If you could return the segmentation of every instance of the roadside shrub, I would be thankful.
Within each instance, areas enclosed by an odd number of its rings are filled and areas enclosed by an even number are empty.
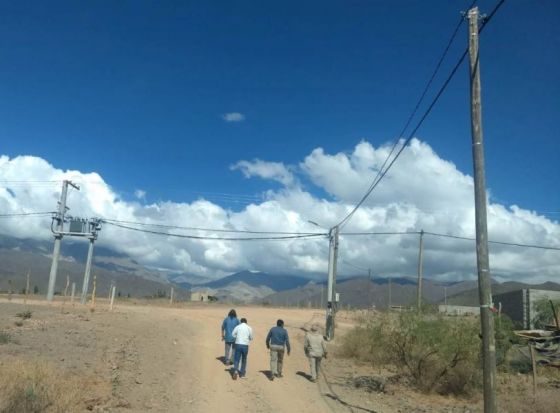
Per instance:
[[[81,400],[81,383],[66,376],[57,370],[56,366],[41,362],[31,362],[15,361],[3,364],[0,379],[0,413],[15,413],[24,412],[28,413],[51,412],[67,412],[81,410],[76,407]]]
[[[460,319],[447,319],[433,315],[418,315],[414,313],[402,313],[396,320],[387,315],[351,331],[343,338],[340,350],[341,355],[366,361],[393,365],[419,389],[426,392],[435,391],[445,394],[468,394],[480,384],[480,344],[478,324],[472,320]]]
[[[548,324],[555,324],[554,314],[552,308],[548,299],[543,299],[536,302],[534,309],[536,314],[532,321],[533,321],[535,328],[539,329],[543,328]],[[556,310],[558,316],[560,317],[560,301],[557,300],[552,302]]]
[[[451,320],[438,317],[424,317],[409,313],[405,313],[399,319],[398,328],[393,331],[389,348],[398,367],[408,374],[419,389],[427,392],[435,389],[443,393],[450,393],[459,394],[468,393],[472,388],[477,386],[479,381],[478,373],[480,346],[480,342],[477,325],[468,320]]]
[[[387,337],[389,330],[386,323],[377,322],[375,323],[370,323],[364,326],[357,327],[345,335],[343,339],[342,344],[338,350],[338,354],[344,357],[357,359],[362,361],[371,362],[375,364],[385,364],[390,361],[389,354],[382,349],[386,346]]]

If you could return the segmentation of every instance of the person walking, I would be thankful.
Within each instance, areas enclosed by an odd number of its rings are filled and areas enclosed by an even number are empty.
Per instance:
[[[239,325],[234,328],[232,335],[235,339],[235,349],[234,364],[232,377],[235,381],[238,376],[243,379],[246,378],[246,374],[247,358],[249,350],[249,345],[253,338],[252,328],[247,323],[247,318],[241,318]],[[238,367],[241,359],[241,368]]]
[[[321,361],[323,357],[327,358],[327,352],[326,343],[323,337],[319,332],[319,328],[316,324],[312,324],[310,331],[306,333],[304,343],[304,351],[309,360],[311,375],[311,381],[316,382],[320,369]]]
[[[233,365],[234,351],[234,347],[235,339],[232,334],[234,329],[239,323],[235,309],[231,309],[228,314],[228,315],[223,321],[221,329],[221,335],[222,339],[225,343],[225,347],[224,364],[229,365]]]
[[[283,320],[279,319],[276,324],[276,327],[271,328],[266,338],[266,345],[270,352],[270,367],[271,373],[269,378],[272,382],[275,377],[281,378],[282,376],[283,361],[285,348],[289,357],[291,351],[288,333],[286,329],[284,329],[284,324]]]

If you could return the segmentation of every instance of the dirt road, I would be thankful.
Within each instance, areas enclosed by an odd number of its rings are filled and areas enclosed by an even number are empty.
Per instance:
[[[324,374],[316,384],[307,380],[308,366],[303,350],[304,329],[309,327],[312,320],[323,322],[323,313],[316,310],[251,307],[235,307],[239,316],[246,317],[254,332],[254,340],[250,347],[246,380],[232,380],[228,367],[222,363],[223,349],[220,332],[221,323],[230,308],[222,305],[188,305],[172,308],[164,302],[121,302],[112,313],[101,299],[93,313],[88,306],[33,301],[24,306],[20,299],[0,297],[0,388],[10,373],[16,378],[22,362],[33,364],[47,362],[51,387],[59,387],[63,393],[68,382],[77,383],[79,397],[75,408],[58,411],[131,412],[291,412],[430,413],[478,413],[482,411],[481,396],[466,399],[419,393],[405,383],[390,380],[396,372],[385,371],[370,364],[361,364],[337,357],[335,351],[324,363]],[[268,380],[269,358],[264,338],[279,317],[285,321],[292,344],[292,354],[285,358],[283,379]],[[528,375],[507,376],[501,383],[500,404],[509,413],[523,412],[523,401],[530,398],[531,383]],[[553,412],[558,399],[555,382],[542,382],[534,412]],[[388,378],[384,390],[371,392],[356,386],[356,379],[384,376]],[[337,336],[354,323],[339,312]],[[24,319],[22,313],[30,310],[30,318]],[[0,389],[0,413],[4,395]],[[68,379],[58,382],[59,377]]]
[[[154,306],[120,305],[112,314],[101,307],[92,314],[87,307],[67,305],[63,308],[39,302],[27,305],[34,314],[23,326],[13,327],[15,316],[25,307],[14,300],[8,304],[5,300],[0,303],[0,328],[8,329],[15,338],[13,343],[0,347],[0,360],[18,357],[47,359],[75,373],[91,375],[98,378],[87,407],[91,410],[136,412],[145,411],[168,412],[230,412],[233,407],[245,412],[315,412],[348,411],[336,408],[336,403],[322,395],[320,385],[312,383],[305,377],[308,367],[303,351],[303,328],[313,317],[313,310],[300,310],[240,307],[236,308],[239,315],[247,318],[254,331],[254,340],[250,347],[246,380],[233,381],[227,367],[222,363],[223,343],[220,338],[220,325],[230,308],[220,306],[204,306],[180,308],[165,308]],[[284,377],[273,382],[268,380],[269,358],[265,343],[266,334],[280,316],[285,320],[293,347],[292,354],[284,361]],[[105,381],[111,384],[110,389],[102,386]]]

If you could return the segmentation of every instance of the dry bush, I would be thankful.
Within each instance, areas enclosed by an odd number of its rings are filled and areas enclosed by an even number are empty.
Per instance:
[[[356,328],[344,336],[339,351],[339,355],[378,364],[394,366],[419,389],[427,392],[435,390],[443,394],[469,394],[471,390],[479,386],[480,380],[480,342],[477,324],[469,320],[450,320],[435,316],[421,316],[411,313],[404,313],[396,320],[387,315],[379,317],[362,326]]]
[[[29,319],[32,317],[32,312],[29,310],[27,310],[16,314],[16,317],[18,317],[22,319],[22,320]]]
[[[1,370],[0,379],[0,413],[28,413],[51,412],[68,412],[80,410],[78,406],[82,398],[82,389],[81,382],[63,373],[52,364],[41,362],[26,362],[18,360],[4,363]]]
[[[480,350],[480,340],[478,336],[478,325],[469,320],[452,320],[439,317],[425,317],[414,314],[405,313],[400,317],[398,327],[391,336],[390,347],[398,367],[410,375],[416,385],[420,390],[429,392],[434,389],[441,393],[448,394],[468,394],[472,389],[480,384],[480,364],[479,360]]]
[[[383,317],[371,320],[362,325],[355,328],[343,336],[342,342],[340,346],[337,350],[337,354],[343,357],[350,358],[354,358],[359,360],[383,365],[391,362],[391,355],[386,351],[387,342],[392,330],[390,318],[382,316]]]

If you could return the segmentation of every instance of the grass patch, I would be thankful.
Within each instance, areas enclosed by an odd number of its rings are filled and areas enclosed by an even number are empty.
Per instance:
[[[9,333],[4,331],[0,331],[0,345],[5,344],[12,342],[12,337]]]
[[[83,385],[80,380],[65,374],[52,364],[41,362],[26,362],[19,360],[3,364],[0,378],[0,413],[9,413],[24,412],[28,413],[51,412],[66,412],[83,410],[78,407],[82,400]]]
[[[29,310],[27,310],[16,314],[16,317],[18,317],[22,319],[23,320],[30,319],[32,316],[32,312]]]

